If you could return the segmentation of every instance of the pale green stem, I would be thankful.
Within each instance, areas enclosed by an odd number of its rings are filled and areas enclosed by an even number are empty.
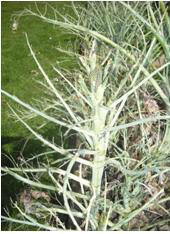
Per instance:
[[[29,168],[10,168],[9,170],[16,172],[21,172],[34,173],[47,172],[49,170],[52,172],[50,173],[55,173],[65,176],[66,172],[66,171],[59,168],[33,168],[27,169]],[[69,175],[69,179],[73,179],[75,181],[80,182],[80,180],[82,184],[88,187],[90,187],[90,182],[88,180],[81,178],[80,177],[75,175],[71,173]],[[2,169],[6,170],[6,169],[2,167]]]
[[[159,196],[164,192],[164,189],[161,189],[158,193],[153,196],[147,203],[140,208],[130,213],[129,216],[116,224],[110,229],[108,230],[114,230],[120,227],[128,222],[133,218],[136,216],[142,211],[150,207],[153,203],[158,197]]]
[[[96,195],[94,191],[93,195],[90,200],[89,205],[87,209],[86,220],[85,231],[88,231],[88,226],[90,221],[90,217],[91,209],[96,198]]]
[[[65,206],[72,221],[75,226],[76,226],[77,230],[81,231],[81,229],[76,220],[74,217],[74,216],[71,211],[69,203],[68,204],[67,191],[68,181],[70,172],[73,166],[76,161],[77,157],[80,157],[77,155],[75,156],[74,157],[70,162],[67,168],[67,169],[64,180],[63,191],[63,195]]]
[[[51,231],[64,231],[61,229],[59,229],[55,227],[51,227],[47,225],[45,225],[38,223],[34,223],[23,220],[18,220],[13,218],[2,216],[1,217],[1,218],[7,221],[15,223],[19,223],[25,225],[36,226],[41,228],[44,229]]]
[[[5,168],[1,168],[2,171],[6,172],[10,175],[17,179],[18,180],[30,185],[33,186],[49,190],[56,191],[58,190],[55,188],[55,186],[47,185],[46,185],[39,182],[35,182],[22,176],[18,175],[18,174],[11,171],[9,170],[11,169]]]
[[[160,43],[164,51],[167,56],[168,59],[169,57],[168,50],[169,52],[169,50],[167,42],[166,42],[161,34],[161,33],[156,30],[155,29],[151,24],[140,15],[133,9],[129,6],[131,5],[126,4],[125,2],[121,2],[122,6],[123,5],[132,12],[135,16],[136,17],[140,20],[146,25],[148,26],[149,30],[151,30],[151,31]]]
[[[49,85],[56,96],[61,102],[68,112],[72,118],[75,122],[76,123],[78,124],[78,121],[74,114],[74,113],[67,104],[62,97],[58,92],[56,88],[55,88],[53,84],[48,77],[48,76],[43,69],[36,57],[34,52],[33,51],[29,42],[27,34],[25,33],[28,46],[33,57],[38,67],[45,79],[48,84]]]
[[[148,73],[147,77],[137,84],[137,85],[127,92],[121,97],[115,101],[113,103],[110,107],[112,108],[122,101],[124,98],[129,96],[130,95],[148,81],[152,79],[152,77],[156,75],[158,72],[162,70],[169,65],[170,65],[170,62],[169,62],[165,64],[150,74]],[[166,104],[170,107],[170,104],[167,96],[164,94],[158,84],[158,87],[156,82],[155,85],[159,91],[160,96],[161,96]],[[153,80],[155,81],[154,78]]]
[[[33,186],[36,187],[49,190],[58,192],[59,193],[63,193],[63,189],[59,189],[54,186],[42,184],[43,183],[33,181],[22,176],[21,176],[7,168],[1,168],[1,170],[7,173],[12,176],[18,180],[23,182],[24,183],[28,184],[33,187]],[[71,192],[71,193],[67,191],[68,194],[71,194],[76,197],[88,200],[89,198],[89,196],[73,192]]]
[[[134,121],[130,123],[120,125],[110,128],[105,128],[104,132],[103,130],[103,134],[104,134],[109,131],[117,131],[123,129],[124,129],[135,126],[141,124],[147,123],[150,122],[154,122],[158,120],[170,120],[170,115],[165,115],[167,116],[155,116],[151,117],[138,120]]]
[[[106,153],[108,146],[108,140],[109,136],[108,134],[100,135],[100,133],[105,127],[106,116],[108,111],[99,105],[97,105],[96,108],[95,118],[94,125],[94,130],[96,134],[96,135],[94,138],[94,143],[95,151],[97,152],[94,156],[93,165],[94,163],[92,174],[92,186],[97,197],[98,196],[100,195],[101,185],[104,167],[105,165]]]
[[[167,11],[168,11],[168,7],[166,10],[165,3],[164,5],[163,1],[160,1],[160,6],[162,10],[165,15],[165,18],[168,30],[169,36],[170,34],[170,18]],[[170,55],[169,56],[170,58]]]
[[[50,211],[51,214],[51,212],[55,213],[59,213],[69,215],[67,210],[63,208],[61,208],[61,207],[54,204],[51,205],[53,206],[48,208],[44,206],[40,203],[39,206],[40,204],[40,208],[37,208],[37,211],[39,211],[43,210],[41,211],[48,210]],[[73,215],[76,217],[80,218],[84,218],[84,217],[83,213],[79,212],[75,211],[77,210],[72,210]]]
[[[33,15],[42,19],[46,22],[68,29],[75,31],[78,31],[86,33],[106,43],[115,48],[116,48],[122,53],[130,59],[135,63],[136,63],[136,58],[129,52],[111,40],[110,39],[95,31],[93,31],[85,27],[71,23],[72,22],[66,23],[64,23],[56,20],[50,19],[44,16],[40,15],[37,14],[27,9],[26,12],[27,12],[32,15]],[[129,6],[123,2],[120,3],[124,5],[131,11],[135,14],[135,16],[139,18],[142,22],[146,23],[146,24],[154,34],[157,39],[159,40],[167,55],[167,59],[169,56],[168,54],[169,48],[165,42],[162,38],[162,36],[158,33],[155,30],[145,19],[138,14]],[[151,77],[150,81],[161,97],[165,102],[167,105],[167,97],[164,93],[160,88],[156,81],[152,78]],[[149,72],[144,67],[139,64],[139,67],[146,76],[149,76]]]
[[[91,131],[87,130],[80,127],[74,126],[76,125],[71,125],[64,122],[58,120],[36,109],[22,101],[18,98],[15,96],[14,96],[3,90],[1,90],[1,93],[5,94],[7,96],[24,107],[29,110],[46,119],[51,122],[56,123],[58,125],[63,126],[69,129],[72,129],[78,132],[83,132],[81,133],[86,134],[90,136],[92,136],[95,134]]]

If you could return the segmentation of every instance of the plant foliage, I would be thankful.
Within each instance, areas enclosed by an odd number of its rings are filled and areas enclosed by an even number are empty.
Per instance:
[[[45,14],[38,10],[25,9],[19,16],[29,15],[37,17],[43,21],[60,27],[77,36],[75,50],[64,51],[61,47],[57,49],[67,54],[70,59],[75,58],[78,65],[72,71],[52,66],[56,73],[56,78],[51,79],[41,65],[29,40],[30,36],[26,34],[26,41],[33,58],[45,81],[38,82],[46,94],[34,105],[30,105],[3,90],[2,93],[15,101],[23,107],[23,111],[20,115],[10,106],[12,113],[32,134],[37,139],[50,149],[43,154],[34,156],[38,162],[34,167],[31,158],[20,165],[16,163],[13,168],[2,168],[3,172],[7,173],[30,186],[20,196],[20,200],[13,204],[18,213],[17,219],[10,216],[2,218],[8,221],[34,226],[41,230],[124,230],[164,230],[169,221],[169,211],[167,205],[170,199],[168,180],[169,176],[169,152],[168,144],[170,137],[170,49],[169,45],[170,35],[170,21],[166,5],[162,1],[158,5],[148,2],[88,2],[86,7],[81,5],[72,5],[76,17],[62,16],[53,5],[47,5]],[[28,120],[36,117],[43,118],[45,127],[49,122],[61,127],[61,140],[46,139],[30,126]],[[46,15],[48,8],[54,12],[54,19]],[[69,144],[73,139],[75,139],[74,143]]]

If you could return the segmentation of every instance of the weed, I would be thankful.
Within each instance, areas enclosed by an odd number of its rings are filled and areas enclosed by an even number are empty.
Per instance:
[[[42,230],[66,230],[70,229],[83,230],[160,230],[164,228],[164,224],[169,222],[169,210],[167,203],[169,196],[167,190],[169,167],[169,150],[167,146],[169,140],[170,128],[169,121],[170,117],[169,82],[170,49],[168,43],[170,32],[168,15],[164,3],[160,2],[159,7],[153,8],[151,3],[99,2],[101,3],[89,2],[87,8],[72,6],[75,13],[75,18],[62,16],[57,9],[47,4],[45,15],[38,7],[34,10],[26,9],[22,12],[22,16],[27,15],[35,16],[47,23],[61,27],[79,37],[84,51],[65,51],[77,60],[77,64],[74,70],[62,69],[58,66],[52,66],[57,75],[57,80],[51,79],[39,60],[37,55],[30,43],[28,35],[25,34],[28,47],[37,67],[45,81],[40,83],[47,94],[39,101],[40,106],[30,105],[7,92],[3,90],[2,93],[19,104],[27,110],[19,114],[10,106],[12,113],[32,134],[36,138],[49,148],[48,155],[44,160],[39,160],[35,168],[30,161],[10,168],[1,168],[4,172],[29,185],[31,189],[27,201],[22,209],[17,202],[13,204],[21,218],[2,217],[6,220],[34,226]],[[43,129],[48,122],[61,126],[62,130],[60,146],[53,138],[47,139],[30,125],[27,121],[36,115],[44,119]],[[71,146],[65,144],[63,138],[77,138],[79,143]],[[48,7],[54,11],[54,20],[47,15]],[[33,199],[32,190],[41,195]],[[63,156],[56,159],[54,152]],[[42,199],[42,193],[47,199]]]

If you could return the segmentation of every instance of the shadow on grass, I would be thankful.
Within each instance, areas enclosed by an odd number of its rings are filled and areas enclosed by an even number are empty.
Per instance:
[[[19,165],[21,161],[19,160],[23,159],[26,160],[38,154],[40,154],[48,151],[50,150],[39,141],[35,139],[27,138],[16,136],[17,137],[6,136],[2,136],[1,139],[2,146],[1,151],[1,163],[2,167],[16,167],[16,163]],[[6,209],[12,212],[11,202],[11,198],[14,201],[18,200],[17,199],[17,195],[25,188],[25,184],[24,184],[16,179],[9,175],[3,175],[1,181],[1,189],[2,193],[1,198],[1,214],[5,216],[7,215],[5,211],[5,209]],[[42,135],[44,135],[46,139],[51,137],[52,136],[57,136],[55,140],[59,141],[59,135],[55,133],[58,131],[55,129],[49,129]],[[38,160],[42,163],[44,160],[45,164],[48,160],[46,155],[45,155]],[[30,162],[32,166],[36,167],[38,161],[36,158]],[[56,159],[60,157],[62,157],[56,153],[52,154],[54,155],[50,155],[50,157],[55,157]],[[5,230],[7,225],[2,223],[2,229]]]
[[[30,137],[10,136],[1,136],[1,167],[16,167],[16,162],[19,166],[21,158],[22,159],[26,160],[30,158],[36,155],[47,152],[52,150],[45,146],[39,141]],[[1,198],[1,214],[6,215],[4,208],[7,208],[10,212],[11,208],[11,200],[16,201],[18,195],[25,187],[26,185],[9,175],[3,175],[1,181],[1,189],[2,193]],[[52,140],[52,136],[55,136],[54,140],[59,145],[61,145],[61,134],[64,129],[60,130],[56,128],[49,128],[42,134],[46,140],[47,139]],[[74,148],[76,143],[75,132],[72,135],[65,144],[65,148]],[[45,155],[39,158],[39,162],[47,163],[48,157],[49,156]],[[55,152],[52,156],[51,154],[49,158],[50,161],[50,157],[54,157],[57,159],[63,157]],[[31,161],[32,164],[35,168],[38,162],[36,158]]]
[[[15,167],[14,162],[18,163],[20,159],[21,154],[25,159],[28,158],[31,153],[36,153],[40,148],[41,150],[40,143],[35,140],[29,140],[26,146],[25,147],[23,154],[22,154],[21,150],[23,145],[26,141],[26,139],[22,137],[18,137],[2,136],[1,141],[2,145],[1,156],[1,163],[2,167]],[[11,176],[9,175],[3,175],[1,181],[1,189],[2,193],[1,198],[1,214],[5,216],[5,213],[4,208],[11,209],[10,200],[16,200],[16,196],[23,188],[23,184]],[[9,145],[10,146],[10,150],[8,150]]]

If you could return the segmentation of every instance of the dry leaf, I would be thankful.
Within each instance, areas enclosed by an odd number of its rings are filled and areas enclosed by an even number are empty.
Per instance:
[[[158,69],[159,68],[165,64],[165,55],[164,54],[160,56],[159,55],[158,59],[155,60],[152,64],[153,67]]]
[[[154,114],[159,112],[159,107],[156,101],[150,96],[146,94],[144,94],[144,106],[147,113],[148,111],[148,114]]]
[[[36,199],[43,198],[48,202],[50,201],[50,197],[49,196],[47,193],[48,192],[43,192],[35,190],[31,190],[31,195],[34,199],[38,200]]]

